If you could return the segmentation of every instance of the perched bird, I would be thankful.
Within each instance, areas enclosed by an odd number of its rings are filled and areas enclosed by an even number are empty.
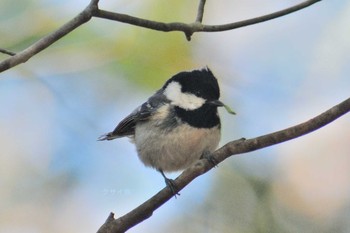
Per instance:
[[[113,131],[101,136],[98,140],[111,140],[125,136],[130,137],[135,144],[140,159],[146,166],[151,167],[159,171],[164,178],[166,183],[176,195],[176,189],[172,180],[167,178],[163,173],[186,169],[198,160],[207,156],[217,148],[220,138],[220,120],[217,108],[223,106],[229,111],[231,111],[219,100],[220,92],[217,80],[208,67],[203,69],[186,72],[180,72],[172,77],[153,95],[149,99],[121,121]]]

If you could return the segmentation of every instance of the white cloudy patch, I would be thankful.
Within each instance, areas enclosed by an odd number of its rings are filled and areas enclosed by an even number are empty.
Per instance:
[[[205,103],[205,99],[195,96],[197,95],[187,93],[183,93],[181,90],[181,85],[177,82],[172,82],[165,88],[164,93],[169,100],[170,100],[172,104],[184,109],[189,110],[194,110],[199,108]]]

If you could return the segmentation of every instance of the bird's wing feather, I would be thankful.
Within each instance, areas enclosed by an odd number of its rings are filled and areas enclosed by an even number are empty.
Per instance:
[[[149,119],[156,111],[159,107],[169,102],[161,91],[159,91],[149,98],[147,102],[144,103],[136,109],[130,114],[121,121],[112,132],[106,134],[101,136],[98,140],[110,140],[121,137],[128,136],[132,136],[135,132],[135,127],[137,122],[141,121],[145,121]]]

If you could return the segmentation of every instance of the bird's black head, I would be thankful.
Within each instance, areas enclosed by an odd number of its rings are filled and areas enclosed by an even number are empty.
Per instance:
[[[187,71],[181,72],[175,75],[164,84],[163,89],[165,90],[168,86],[170,84],[175,82],[179,84],[181,88],[181,92],[185,94],[192,94],[198,97],[202,98],[206,100],[218,100],[220,96],[220,92],[217,80],[214,76],[210,69],[206,67],[200,70]]]
[[[217,106],[223,106],[221,102],[218,100],[220,96],[220,92],[217,80],[209,69],[208,67],[203,69],[186,72],[181,72],[175,75],[165,83],[162,89],[164,94],[169,100],[171,104],[175,106],[175,110],[178,117],[179,117],[185,122],[195,127],[204,128],[209,128],[220,124],[220,120],[217,113]]]

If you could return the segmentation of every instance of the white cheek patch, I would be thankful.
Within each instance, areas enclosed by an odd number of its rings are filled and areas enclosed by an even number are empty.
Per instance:
[[[194,94],[184,93],[181,90],[181,85],[177,82],[172,82],[165,88],[164,93],[169,100],[170,100],[172,104],[184,109],[189,110],[194,110],[199,108],[205,103],[205,99],[195,96]]]

